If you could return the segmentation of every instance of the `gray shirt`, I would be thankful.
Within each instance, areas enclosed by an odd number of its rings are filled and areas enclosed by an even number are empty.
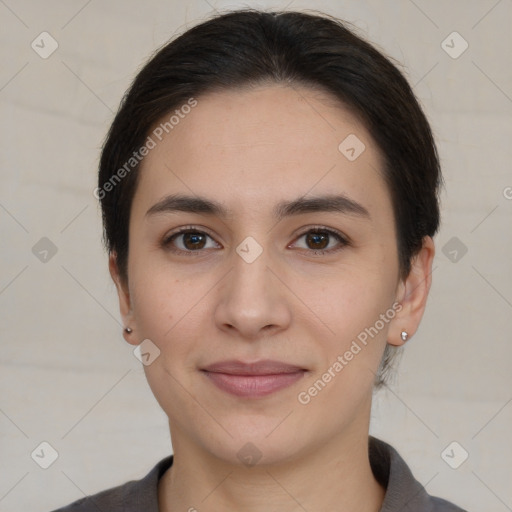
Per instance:
[[[428,495],[424,488],[413,476],[406,463],[392,446],[376,438],[369,436],[369,457],[372,470],[376,478],[386,489],[385,498],[380,512],[465,512],[464,510],[443,499]],[[130,481],[124,484],[81,499],[69,505],[53,512],[158,512],[158,480],[173,463],[173,455],[159,461],[143,479]]]

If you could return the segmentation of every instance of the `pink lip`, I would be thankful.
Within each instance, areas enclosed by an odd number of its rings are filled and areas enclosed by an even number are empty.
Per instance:
[[[265,396],[287,387],[303,377],[306,370],[300,367],[277,361],[264,360],[253,363],[246,363],[235,360],[229,360],[212,364],[202,369],[206,376],[220,389],[236,396],[247,398],[256,398]]]

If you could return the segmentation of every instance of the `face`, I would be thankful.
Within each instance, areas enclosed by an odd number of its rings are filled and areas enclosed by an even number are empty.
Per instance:
[[[400,329],[415,330],[420,315],[397,302],[406,301],[406,284],[399,281],[397,246],[390,195],[381,175],[382,161],[374,142],[359,121],[330,97],[308,89],[274,85],[247,90],[217,92],[197,98],[197,104],[151,150],[143,162],[132,207],[129,231],[128,283],[120,284],[113,257],[110,270],[118,286],[123,319],[134,331],[125,338],[133,344],[149,339],[153,361],[144,367],[151,389],[169,418],[174,451],[188,444],[226,461],[240,463],[239,456],[249,449],[265,464],[298,457],[367,427],[373,382],[387,341],[398,345]]]

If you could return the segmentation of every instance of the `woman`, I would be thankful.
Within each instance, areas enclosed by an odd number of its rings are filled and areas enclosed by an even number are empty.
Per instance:
[[[462,510],[442,499],[429,496],[392,446],[368,435],[373,388],[384,383],[393,355],[418,329],[430,287],[435,235],[439,224],[438,190],[441,182],[438,158],[430,127],[406,80],[388,59],[333,18],[292,12],[278,13],[243,10],[220,15],[191,29],[161,49],[138,74],[114,120],[103,149],[96,194],[101,203],[111,276],[117,286],[126,342],[137,346],[152,391],[168,417],[174,455],[161,460],[146,477],[80,500],[60,510],[167,511],[354,510],[369,512]]]

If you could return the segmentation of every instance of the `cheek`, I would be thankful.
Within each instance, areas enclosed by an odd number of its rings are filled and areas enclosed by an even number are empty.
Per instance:
[[[396,312],[393,307],[395,283],[391,271],[387,276],[385,272],[375,273],[360,270],[354,266],[338,273],[338,277],[322,287],[321,292],[309,296],[311,308],[329,329],[320,341],[316,335],[317,347],[321,354],[321,364],[316,369],[318,374],[323,374],[342,356],[343,370],[334,372],[341,377],[334,380],[338,383],[362,380],[372,382],[372,373],[377,371],[385,346],[389,325]],[[315,339],[314,333],[310,335]]]
[[[176,273],[158,264],[141,266],[133,269],[131,288],[131,297],[137,328],[141,339],[150,339],[159,349],[161,353],[160,363],[164,363],[168,369],[178,368],[182,371],[194,367],[193,354],[197,352],[197,346],[205,343],[200,331],[211,332],[212,321],[208,322],[211,317],[207,310],[209,306],[207,295],[212,286],[213,279],[200,274],[194,277],[176,276]]]
[[[393,300],[385,288],[350,286],[345,282],[345,286],[333,286],[330,290],[336,293],[336,300],[332,300],[330,305],[325,305],[323,311],[325,321],[334,332],[324,337],[314,339],[316,352],[320,356],[312,374],[301,387],[302,394],[298,399],[300,404],[311,404],[311,410],[316,410],[326,424],[337,426],[340,418],[350,417],[354,407],[366,406],[366,398],[371,392],[385,347],[389,324],[396,311],[392,308]]]
[[[305,277],[300,285],[303,292],[315,309],[337,326],[338,334],[356,334],[353,329],[360,330],[375,322],[379,315],[392,305],[396,286],[395,269],[384,262],[377,264],[368,264],[362,259],[356,264],[342,266],[328,276],[322,277],[323,285],[317,288],[312,285],[311,278]],[[352,332],[346,331],[352,327]]]
[[[197,363],[193,356],[198,352],[201,339],[199,329],[204,323],[202,305],[198,296],[198,287],[188,286],[174,277],[147,269],[139,275],[135,274],[133,281],[132,301],[140,340],[149,339],[159,348],[159,355],[152,363],[143,367],[147,380],[157,400],[165,411],[184,410],[189,407],[190,397],[183,391],[190,388],[189,375],[195,372]]]
[[[132,305],[135,313],[136,321],[140,334],[151,339],[160,340],[164,338],[165,333],[172,329],[180,314],[178,307],[178,295],[174,286],[170,283],[160,280],[155,280],[151,272],[147,272],[143,277],[133,279],[132,294]]]

